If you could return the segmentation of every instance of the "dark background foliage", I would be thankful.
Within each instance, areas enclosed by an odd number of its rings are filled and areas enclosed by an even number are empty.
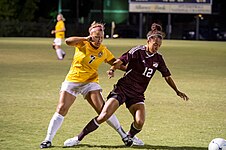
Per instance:
[[[52,36],[49,31],[54,28],[56,21],[56,16],[59,11],[59,1],[61,1],[61,8],[60,12],[65,16],[66,20],[65,24],[67,29],[66,36],[76,35],[87,35],[87,28],[94,20],[106,23],[106,34],[110,34],[111,21],[116,21],[116,27],[115,32],[119,34],[122,37],[137,38],[139,33],[139,13],[128,13],[128,0],[0,0],[0,36],[6,37],[7,36],[24,36],[45,37]],[[215,40],[221,31],[226,31],[226,1],[220,0],[213,0],[212,10],[212,14],[203,15],[204,19],[200,21],[200,39]],[[195,28],[195,14],[172,14],[172,25],[173,29],[171,38],[178,39],[188,38],[186,34],[192,32]],[[155,13],[144,13],[143,31],[142,35],[144,38],[149,28],[151,23],[156,22],[161,23],[165,30],[167,25],[167,14]],[[104,11],[113,11],[118,9],[127,12],[121,15],[116,15],[116,13],[107,13]]]

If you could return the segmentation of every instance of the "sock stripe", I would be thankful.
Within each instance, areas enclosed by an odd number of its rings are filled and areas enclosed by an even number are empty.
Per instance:
[[[93,120],[95,124],[99,127],[101,125],[97,123],[96,118],[93,119]]]
[[[137,129],[134,124],[133,122],[132,124],[133,128],[137,130],[143,130],[141,129]]]

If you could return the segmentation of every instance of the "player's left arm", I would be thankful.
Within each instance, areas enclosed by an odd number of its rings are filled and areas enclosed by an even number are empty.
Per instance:
[[[166,76],[168,77],[164,77],[166,82],[167,82],[170,87],[175,91],[177,95],[181,97],[183,99],[187,101],[189,98],[186,94],[178,90],[178,89],[174,81],[171,76]]]

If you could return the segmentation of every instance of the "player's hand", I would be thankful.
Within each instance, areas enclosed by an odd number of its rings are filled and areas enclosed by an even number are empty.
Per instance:
[[[86,38],[88,42],[94,42],[94,38],[90,35],[87,37]]]
[[[186,94],[179,91],[178,90],[177,95],[180,96],[183,100],[188,101],[189,99],[189,98]]]
[[[51,34],[55,34],[55,30],[53,30],[52,29]]]
[[[108,70],[107,72],[109,79],[113,77],[114,77],[114,70],[112,69]]]

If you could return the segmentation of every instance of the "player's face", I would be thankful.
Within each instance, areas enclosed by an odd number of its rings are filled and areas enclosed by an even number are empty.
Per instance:
[[[62,16],[61,15],[57,15],[57,21],[58,21],[62,20]]]
[[[103,41],[104,37],[104,32],[102,31],[95,31],[91,33],[92,39],[93,40],[92,44],[97,47],[99,47]]]
[[[148,47],[150,52],[152,53],[156,53],[160,47],[162,43],[162,37],[158,36],[153,36],[152,38],[151,36],[147,42]]]

